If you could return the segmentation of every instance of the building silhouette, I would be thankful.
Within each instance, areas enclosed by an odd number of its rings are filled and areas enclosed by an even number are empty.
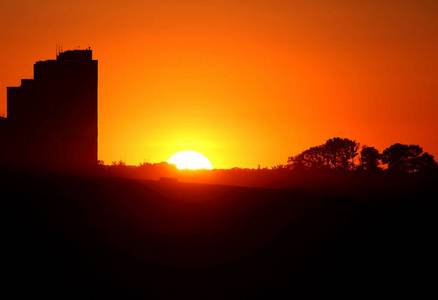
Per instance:
[[[21,79],[21,87],[7,87],[7,118],[0,118],[0,137],[3,141],[0,151],[0,159],[3,164],[19,167],[30,167],[54,169],[84,169],[97,165],[97,142],[98,130],[97,125],[98,105],[98,61],[92,59],[92,52],[89,48],[85,50],[71,50],[59,53],[55,60],[38,61],[34,65],[34,79]]]

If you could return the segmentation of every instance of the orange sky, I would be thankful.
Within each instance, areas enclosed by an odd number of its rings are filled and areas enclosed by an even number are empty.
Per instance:
[[[232,0],[228,1],[134,1],[1,0],[0,5],[0,114],[6,114],[6,86],[19,86],[21,78],[32,78],[33,65],[37,60],[55,59],[56,44],[62,44],[64,50],[91,46],[94,58],[99,60],[99,158],[107,162],[123,159],[129,164],[166,161],[173,153],[184,150],[198,151],[208,157],[215,168],[271,166],[286,163],[287,158],[336,136],[350,138],[382,150],[396,142],[418,144],[431,154],[438,156],[438,76],[438,2],[417,0],[319,1]]]

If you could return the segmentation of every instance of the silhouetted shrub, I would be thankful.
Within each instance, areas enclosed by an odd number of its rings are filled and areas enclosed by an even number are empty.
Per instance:
[[[122,167],[126,166],[126,162],[122,160],[119,160],[119,162],[115,161],[113,161],[111,166],[116,167]]]

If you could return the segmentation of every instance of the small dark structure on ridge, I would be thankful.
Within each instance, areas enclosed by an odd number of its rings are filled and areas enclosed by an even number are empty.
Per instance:
[[[89,48],[85,50],[71,50],[59,53],[55,60],[38,61],[34,65],[34,79],[21,79],[21,87],[7,87],[7,118],[0,118],[0,138],[2,142],[0,149],[0,164],[20,168],[39,168],[56,170],[77,169],[86,169],[97,165],[97,138],[98,134],[97,121],[98,109],[97,105],[98,93],[98,61],[92,59],[92,52]]]

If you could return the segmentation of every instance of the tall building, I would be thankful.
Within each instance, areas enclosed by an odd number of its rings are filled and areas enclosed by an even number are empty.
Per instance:
[[[92,59],[92,50],[71,50],[59,53],[55,60],[38,61],[34,65],[34,79],[21,79],[21,87],[7,87],[7,118],[0,119],[0,134],[5,142],[0,152],[0,160],[6,161],[10,166],[47,168],[54,169],[83,169],[97,165],[97,142],[98,130],[97,126],[98,106],[98,61]]]

